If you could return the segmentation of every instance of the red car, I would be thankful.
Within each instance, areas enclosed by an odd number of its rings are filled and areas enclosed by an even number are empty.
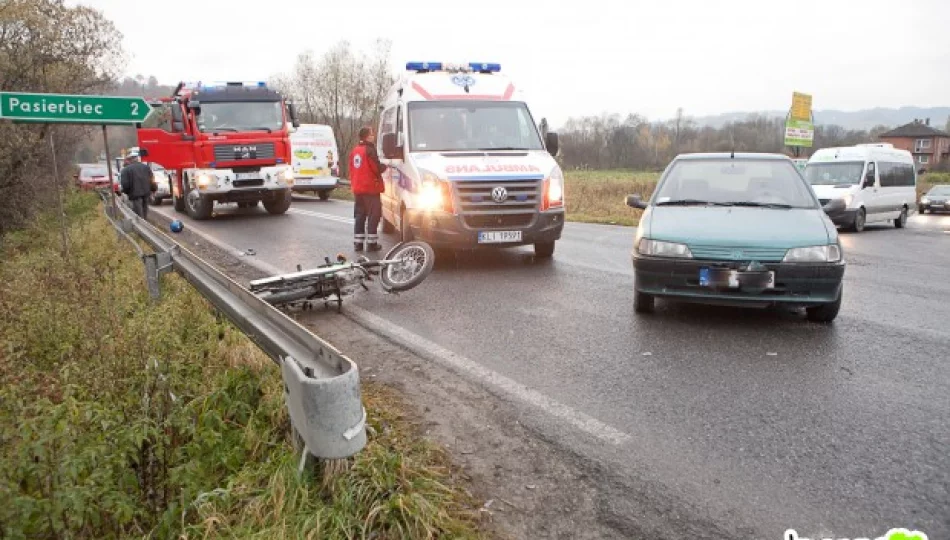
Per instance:
[[[74,176],[77,186],[81,189],[87,190],[92,189],[108,187],[111,183],[108,174],[106,164],[81,164],[78,171]]]

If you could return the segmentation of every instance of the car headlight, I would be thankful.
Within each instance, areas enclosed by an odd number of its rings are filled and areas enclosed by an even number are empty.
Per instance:
[[[841,248],[836,244],[830,244],[828,245],[812,246],[789,249],[784,257],[783,262],[790,263],[813,262],[839,262],[841,259]]]
[[[660,257],[679,258],[693,258],[689,248],[685,244],[661,241],[644,238],[639,241],[637,248],[638,253],[644,255]]]
[[[564,180],[563,173],[559,166],[555,166],[549,176],[547,188],[546,192],[545,209],[553,207],[563,206],[564,186]]]
[[[841,198],[841,199],[844,203],[846,207],[850,207],[853,201],[853,194],[849,194],[842,197]]]
[[[422,181],[418,199],[420,207],[425,210],[437,210],[450,211],[451,203],[451,195],[448,182],[440,179],[434,173],[424,170],[420,170],[420,174]]]
[[[927,198],[925,197],[921,199],[921,203],[926,205],[930,203],[930,200]]]

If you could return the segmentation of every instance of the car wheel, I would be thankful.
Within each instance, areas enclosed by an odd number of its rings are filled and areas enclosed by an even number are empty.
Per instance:
[[[649,294],[634,290],[634,309],[636,313],[653,313],[655,306],[655,297]]]
[[[899,217],[895,219],[894,224],[896,228],[903,228],[906,224],[908,216],[908,212],[907,208],[903,208]]]
[[[552,257],[555,249],[555,241],[551,241],[549,242],[534,243],[535,258],[548,258]]]
[[[866,213],[864,208],[860,208],[856,214],[854,223],[852,228],[854,232],[861,232],[865,229],[866,221]]]
[[[813,307],[806,308],[806,317],[808,321],[819,323],[830,323],[836,318],[840,310],[843,293],[843,290],[834,302]]]

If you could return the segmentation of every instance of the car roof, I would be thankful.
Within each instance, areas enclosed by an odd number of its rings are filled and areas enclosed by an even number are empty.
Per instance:
[[[690,153],[680,154],[676,156],[675,160],[695,160],[718,159],[753,160],[780,161],[792,161],[789,157],[782,154],[770,153],[740,152],[709,152],[705,153]]]

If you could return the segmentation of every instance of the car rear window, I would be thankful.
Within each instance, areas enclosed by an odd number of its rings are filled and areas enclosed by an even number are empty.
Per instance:
[[[106,176],[108,175],[106,167],[83,167],[81,173],[81,175],[85,177]]]

